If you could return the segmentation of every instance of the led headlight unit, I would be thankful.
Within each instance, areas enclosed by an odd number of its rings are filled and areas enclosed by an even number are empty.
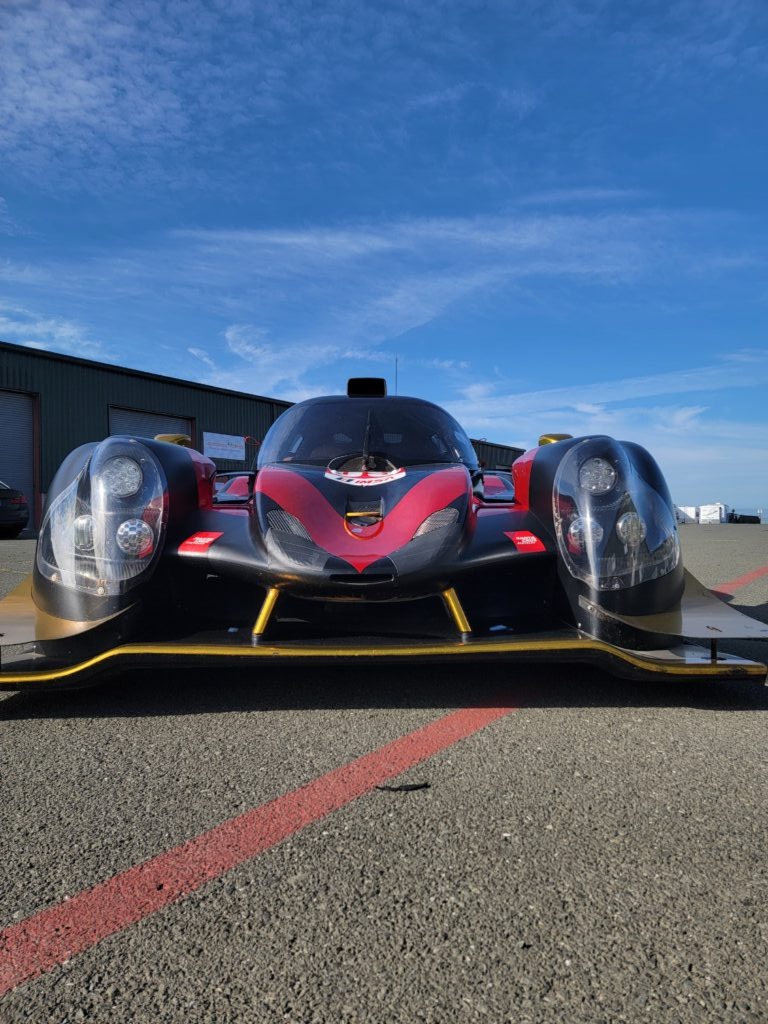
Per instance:
[[[624,445],[607,437],[592,437],[574,444],[563,457],[555,476],[553,491],[553,516],[559,551],[569,573],[595,591],[624,590],[669,574],[678,566],[680,555],[679,540],[673,511],[668,500],[650,484],[647,475],[641,476]],[[645,464],[651,458],[644,452],[641,457]]]
[[[130,457],[124,456],[117,456],[107,460],[101,468],[100,476],[103,485],[109,493],[115,496],[124,498],[136,495],[142,485],[143,475],[140,464]]]
[[[588,544],[597,544],[601,543],[604,533],[603,527],[595,520],[580,516],[576,516],[569,524],[567,535],[569,544],[573,550],[585,551]]]
[[[153,564],[161,546],[166,514],[166,482],[162,467],[148,447],[134,439],[108,438],[96,447],[77,477],[53,500],[46,512],[41,528],[36,557],[39,574],[57,585],[101,597],[121,594],[137,583]]]
[[[616,524],[616,532],[620,540],[630,548],[638,548],[646,538],[647,532],[646,524],[636,512],[627,512],[620,516]]]
[[[141,519],[132,518],[121,523],[116,532],[116,543],[122,552],[132,558],[144,558],[152,552],[154,541],[154,533],[151,527]]]
[[[73,526],[73,536],[75,548],[80,552],[92,552],[94,547],[95,527],[95,523],[92,516],[86,514],[78,516],[74,521]]]
[[[593,457],[588,459],[580,466],[578,479],[580,487],[591,494],[598,495],[608,494],[614,487],[617,480],[617,472],[611,462],[602,457]]]

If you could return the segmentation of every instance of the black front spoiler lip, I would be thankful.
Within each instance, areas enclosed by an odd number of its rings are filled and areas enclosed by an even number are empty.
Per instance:
[[[488,660],[535,663],[591,663],[615,675],[633,679],[675,678],[682,679],[740,678],[765,683],[767,665],[726,654],[713,655],[709,649],[689,644],[652,651],[625,650],[572,629],[540,634],[483,638],[417,641],[392,639],[297,642],[261,642],[255,646],[243,635],[227,638],[227,634],[198,634],[182,640],[121,644],[76,663],[63,665],[32,658],[26,661],[16,659],[0,672],[0,690],[21,690],[73,686],[137,666],[247,668],[325,663],[344,664],[409,662],[413,663],[442,662],[465,663]]]

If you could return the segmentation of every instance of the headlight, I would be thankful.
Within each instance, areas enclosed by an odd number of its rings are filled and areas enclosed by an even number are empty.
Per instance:
[[[134,558],[145,558],[152,552],[154,545],[154,532],[149,524],[140,519],[133,519],[125,520],[117,529],[115,538],[118,546],[124,554]]]
[[[593,519],[577,516],[570,521],[567,535],[570,549],[575,552],[584,552],[588,545],[598,544],[602,542],[604,531],[601,525]]]
[[[627,512],[620,516],[616,524],[616,533],[622,542],[631,548],[638,548],[645,539],[647,532],[647,528],[645,523],[636,512]]]
[[[616,483],[617,477],[616,469],[607,459],[599,457],[593,457],[586,460],[579,469],[579,487],[592,494],[599,495],[606,494],[612,490]]]
[[[152,565],[159,550],[165,526],[166,484],[162,468],[147,448],[138,441],[108,438],[98,446],[76,479],[56,497],[46,512],[41,528],[36,557],[38,572],[53,582],[72,589],[101,596],[121,594],[133,586]]]
[[[560,554],[571,575],[597,591],[623,590],[666,575],[678,566],[680,552],[675,517],[668,500],[639,475],[622,444],[605,437],[588,438],[573,446],[562,459],[555,477],[553,492],[553,516]]]
[[[95,525],[92,515],[80,515],[74,520],[73,529],[73,535],[75,548],[81,552],[92,552],[94,547]]]
[[[119,497],[129,497],[137,494],[142,485],[143,475],[140,464],[133,458],[125,456],[116,456],[105,461],[101,468],[100,475],[101,482],[110,494]]]

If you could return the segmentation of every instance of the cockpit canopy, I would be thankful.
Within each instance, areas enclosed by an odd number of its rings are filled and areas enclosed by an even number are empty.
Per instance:
[[[399,397],[364,398],[326,397],[297,404],[282,414],[269,430],[260,449],[257,466],[283,462],[321,466],[344,461],[346,457],[368,462],[367,468],[374,469],[381,460],[398,467],[435,464],[464,464],[472,471],[478,469],[477,456],[467,434],[450,415],[436,405],[418,399]]]

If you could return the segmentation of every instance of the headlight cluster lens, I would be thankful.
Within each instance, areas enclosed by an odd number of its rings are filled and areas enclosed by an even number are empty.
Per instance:
[[[151,527],[141,519],[129,519],[120,524],[116,532],[116,542],[121,551],[127,555],[136,558],[146,557],[152,551],[154,543],[154,533]]]
[[[624,590],[669,574],[679,565],[680,551],[673,508],[662,482],[660,487],[652,486],[648,480],[661,479],[649,455],[634,445],[626,445],[600,435],[577,442],[563,456],[554,479],[553,496],[553,517],[560,555],[570,574],[596,591]]]
[[[142,486],[143,474],[141,467],[134,459],[126,456],[116,456],[106,461],[101,468],[101,478],[109,493],[118,497],[129,497],[135,495]]]
[[[598,544],[602,542],[604,534],[603,527],[594,519],[579,516],[572,521],[568,529],[568,540],[573,549],[584,551],[588,544]]]
[[[630,548],[638,548],[646,538],[647,532],[646,524],[638,514],[634,512],[628,512],[620,516],[616,524],[616,532],[620,540]]]
[[[36,558],[41,575],[70,589],[101,596],[122,594],[140,580],[154,562],[161,545],[166,513],[166,484],[161,465],[149,448],[138,440],[125,438],[109,438],[96,446],[76,479],[60,492],[47,510],[41,529]]]
[[[581,488],[594,495],[602,495],[611,491],[615,485],[617,480],[616,470],[609,460],[599,457],[594,457],[586,460],[579,469],[579,484]]]
[[[74,521],[73,527],[75,548],[82,552],[86,552],[93,551],[94,546],[95,528],[95,524],[92,516],[88,515],[80,515]]]

